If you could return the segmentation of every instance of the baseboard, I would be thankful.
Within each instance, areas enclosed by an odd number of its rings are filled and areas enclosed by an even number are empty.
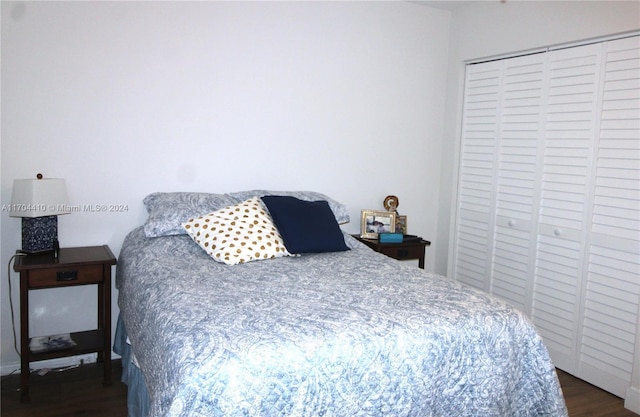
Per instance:
[[[95,363],[97,360],[97,354],[95,353],[81,355],[40,361],[30,363],[30,370],[51,369],[55,369],[79,365],[83,363]],[[0,372],[1,376],[4,376],[20,372],[20,362],[0,366]],[[112,352],[111,359],[119,359],[120,356]]]
[[[625,408],[637,414],[640,414],[640,387],[632,387],[634,386],[628,388],[626,395],[624,404]]]

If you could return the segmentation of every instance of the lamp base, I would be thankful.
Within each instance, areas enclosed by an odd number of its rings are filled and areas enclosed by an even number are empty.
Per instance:
[[[54,242],[58,241],[57,224],[57,215],[31,218],[22,217],[22,251],[26,253],[36,253],[54,251]]]

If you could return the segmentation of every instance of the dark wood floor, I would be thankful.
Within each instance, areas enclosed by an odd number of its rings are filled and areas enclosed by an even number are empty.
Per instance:
[[[0,413],[2,417],[60,417],[79,416],[102,417],[126,417],[126,387],[120,382],[121,366],[120,361],[113,361],[113,385],[103,388],[101,368],[98,364],[88,364],[78,368],[62,372],[53,372],[44,376],[32,375],[31,393],[32,401],[22,405],[19,400],[19,375],[2,376],[1,385],[1,404]],[[634,417],[638,415],[624,409],[622,399],[609,394],[559,370],[559,376],[569,411],[570,417]]]
[[[624,400],[597,388],[589,384],[562,371],[558,370],[558,375],[566,402],[570,417],[637,417],[638,415],[624,408]]]
[[[126,397],[127,393],[126,387],[120,380],[122,370],[120,360],[112,362],[112,386],[103,387],[102,382],[103,377],[101,364],[86,364],[80,367],[62,372],[51,372],[43,376],[32,373],[30,379],[30,403],[20,403],[19,380],[19,374],[1,377],[1,393],[0,416],[5,417],[66,417],[73,416],[102,417],[127,417]]]

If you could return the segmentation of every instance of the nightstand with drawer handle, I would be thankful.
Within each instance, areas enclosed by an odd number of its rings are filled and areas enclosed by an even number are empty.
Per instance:
[[[117,260],[107,245],[89,247],[61,248],[56,258],[52,252],[30,254],[16,258],[14,270],[20,273],[20,317],[21,377],[21,401],[30,401],[29,390],[30,362],[91,353],[98,353],[98,362],[103,362],[104,384],[108,386],[111,382],[111,269]],[[67,348],[47,350],[34,352],[30,349],[29,320],[29,291],[50,288],[60,288],[81,285],[98,285],[97,314],[97,329],[72,333],[70,337],[75,345]]]
[[[408,260],[417,259],[419,268],[424,269],[425,263],[425,257],[426,247],[431,245],[431,242],[420,238],[412,239],[397,243],[381,243],[376,239],[363,238],[356,234],[352,235],[352,236],[375,251],[398,260]]]

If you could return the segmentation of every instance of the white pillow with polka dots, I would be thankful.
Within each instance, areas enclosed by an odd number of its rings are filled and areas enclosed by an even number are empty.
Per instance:
[[[258,196],[245,201],[187,221],[181,225],[194,241],[215,260],[230,265],[234,265],[260,259],[268,259],[290,255],[284,245],[283,241],[268,212]]]

